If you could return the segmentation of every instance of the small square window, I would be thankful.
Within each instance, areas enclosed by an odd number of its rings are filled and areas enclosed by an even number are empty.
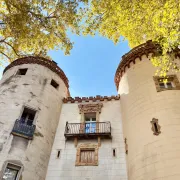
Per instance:
[[[26,68],[22,69],[18,69],[17,74],[18,75],[26,75],[28,69]]]
[[[56,81],[52,79],[51,81],[51,85],[56,89],[58,89],[59,85]]]
[[[8,163],[4,172],[3,176],[3,180],[18,180],[19,178],[18,179],[19,176],[19,172],[20,174],[21,167],[13,164]]]

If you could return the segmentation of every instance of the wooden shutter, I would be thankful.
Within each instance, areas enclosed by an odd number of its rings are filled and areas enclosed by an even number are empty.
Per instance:
[[[80,157],[80,162],[83,163],[89,163],[87,164],[91,163],[94,163],[95,161],[95,150],[81,150]]]

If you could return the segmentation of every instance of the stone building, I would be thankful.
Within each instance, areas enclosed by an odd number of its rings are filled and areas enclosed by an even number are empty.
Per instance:
[[[87,97],[70,97],[68,81],[67,77],[54,61],[50,61],[46,59],[38,57],[27,57],[16,60],[6,67],[0,85],[0,179],[5,180],[107,180],[180,180],[180,175],[179,171],[180,165],[180,78],[180,73],[168,73],[166,83],[162,78],[155,75],[155,70],[150,61],[153,54],[156,53],[156,46],[150,41],[147,42],[133,49],[130,52],[123,56],[115,75],[115,83],[118,91],[118,95],[109,97],[105,96]]]

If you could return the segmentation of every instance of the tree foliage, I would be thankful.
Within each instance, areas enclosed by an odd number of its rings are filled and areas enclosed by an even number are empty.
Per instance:
[[[160,75],[165,76],[170,69],[179,70],[179,66],[177,60],[174,60],[174,50],[180,47],[180,0],[116,0],[92,0],[90,7],[87,12],[84,27],[85,29],[84,34],[94,34],[97,32],[102,35],[112,40],[116,43],[118,42],[121,36],[128,40],[130,47],[134,47],[149,40],[156,42],[160,45],[161,49],[161,56],[152,58],[152,62],[155,66],[159,67]]]
[[[74,33],[79,34],[79,22],[81,21],[81,17],[78,12],[80,3],[86,2],[86,0],[23,0],[0,0],[0,49],[1,59],[4,58],[10,61],[14,60],[16,58],[28,55],[35,55],[46,56],[48,50],[53,49],[62,49],[67,55],[72,48],[73,44],[68,37],[67,31],[70,31]]]
[[[88,0],[8,0],[0,0],[0,54],[11,61],[19,57],[27,55],[35,55],[46,56],[48,50],[53,49],[62,49],[67,55],[72,48],[73,44],[68,37],[67,32],[70,31],[77,34],[81,32],[85,34],[94,34],[98,33],[112,40],[116,43],[119,41],[120,37],[127,39],[132,48],[149,40],[156,42],[161,46],[161,56],[152,58],[152,63],[160,69],[160,74],[163,76],[171,69],[178,71],[180,66],[178,61],[174,58],[175,55],[174,50],[180,47],[180,0]]]

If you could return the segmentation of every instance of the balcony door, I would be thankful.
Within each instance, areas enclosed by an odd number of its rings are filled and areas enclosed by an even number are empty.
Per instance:
[[[25,107],[21,116],[20,121],[21,123],[31,126],[33,125],[33,122],[35,117],[36,111],[32,109]]]
[[[96,131],[96,113],[86,113],[85,116],[85,133],[95,133]]]

